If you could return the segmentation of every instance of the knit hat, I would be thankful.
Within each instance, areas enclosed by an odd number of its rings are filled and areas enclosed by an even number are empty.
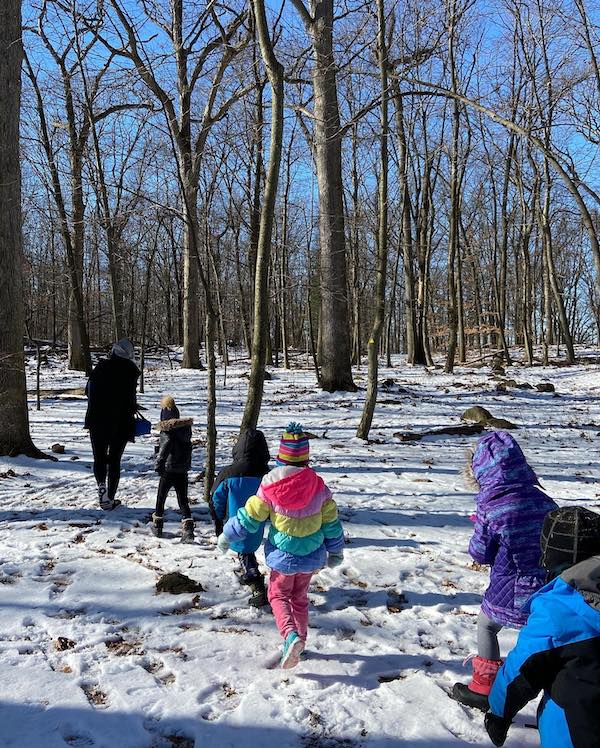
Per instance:
[[[127,359],[135,363],[135,350],[133,344],[127,339],[122,339],[112,345],[112,354],[120,358]]]
[[[540,543],[542,552],[540,563],[548,572],[549,579],[553,578],[569,567],[600,553],[600,515],[580,506],[558,508],[548,513],[545,518],[543,524]]]
[[[291,422],[281,437],[279,449],[276,462],[280,465],[304,466],[308,464],[309,458],[309,441],[308,437],[304,432],[301,424],[295,422]]]

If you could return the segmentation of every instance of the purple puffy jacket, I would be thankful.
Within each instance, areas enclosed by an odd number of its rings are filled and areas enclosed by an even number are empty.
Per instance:
[[[472,462],[473,471],[480,487],[478,497],[474,533],[469,546],[469,553],[477,563],[491,565],[490,584],[484,595],[482,610],[491,619],[501,625],[520,627],[526,622],[528,615],[522,611],[530,596],[544,584],[545,572],[540,566],[540,537],[543,520],[546,514],[558,505],[539,488],[537,477],[528,464],[518,444],[510,434],[499,430],[482,437],[478,442]]]

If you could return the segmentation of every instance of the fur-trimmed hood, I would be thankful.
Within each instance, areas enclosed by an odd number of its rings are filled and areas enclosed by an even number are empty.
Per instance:
[[[187,427],[191,427],[193,424],[193,418],[177,418],[175,419],[171,419],[164,421],[159,421],[157,425],[157,429],[162,432],[169,432],[180,428]]]

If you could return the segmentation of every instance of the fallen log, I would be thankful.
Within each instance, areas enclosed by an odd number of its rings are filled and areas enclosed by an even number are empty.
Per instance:
[[[484,424],[480,423],[473,424],[445,427],[418,432],[398,432],[394,433],[394,437],[404,442],[419,441],[425,437],[443,435],[454,435],[469,436],[479,434],[485,430]]]

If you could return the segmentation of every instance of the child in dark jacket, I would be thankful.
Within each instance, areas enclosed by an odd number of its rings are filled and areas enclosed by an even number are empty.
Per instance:
[[[298,662],[307,638],[309,604],[308,591],[312,575],[325,566],[335,567],[343,562],[344,539],[336,505],[327,486],[309,465],[309,441],[300,424],[290,423],[281,440],[277,460],[278,466],[263,477],[258,490],[226,525],[218,541],[219,549],[226,552],[230,544],[245,540],[250,534],[262,533],[267,519],[271,525],[265,545],[266,564],[271,568],[268,596],[283,643],[280,666],[285,669],[294,667]]]
[[[565,507],[551,512],[545,519],[541,538],[542,563],[548,574],[549,583],[532,597],[527,607],[529,617],[514,648],[496,677],[489,699],[490,710],[485,719],[485,726],[495,746],[503,746],[512,719],[523,706],[544,690],[544,696],[538,708],[538,725],[542,748],[597,748],[600,743],[600,515],[581,507]]]
[[[188,473],[191,467],[192,446],[191,441],[191,429],[193,422],[192,418],[182,419],[173,398],[168,394],[161,400],[161,419],[158,425],[160,436],[155,470],[160,476],[155,511],[152,517],[152,533],[157,537],[161,537],[163,530],[165,501],[171,488],[175,488],[180,511],[182,515],[182,543],[192,543],[194,539],[194,525],[188,499]]]
[[[219,473],[216,479],[212,494],[212,502],[217,536],[221,534],[224,522],[231,517],[235,517],[238,511],[245,505],[247,500],[257,492],[262,478],[269,470],[268,464],[270,457],[267,443],[263,433],[259,430],[247,429],[241,432],[233,450],[233,462]],[[263,575],[260,573],[255,553],[263,541],[262,529],[258,532],[250,533],[242,540],[233,543],[231,547],[238,555],[242,568],[241,584],[250,586],[253,593],[248,602],[255,607],[262,607],[268,603]]]
[[[470,684],[455,683],[452,696],[464,704],[486,710],[488,697],[495,675],[502,664],[497,636],[502,627],[522,628],[527,619],[525,606],[530,597],[543,585],[545,574],[539,563],[539,546],[541,529],[545,516],[558,505],[539,488],[537,477],[527,462],[516,440],[508,432],[498,431],[482,437],[477,444],[470,466],[473,477],[479,487],[474,532],[469,545],[469,553],[477,563],[491,565],[490,582],[484,596],[478,620],[478,652],[473,661],[473,676]]]

